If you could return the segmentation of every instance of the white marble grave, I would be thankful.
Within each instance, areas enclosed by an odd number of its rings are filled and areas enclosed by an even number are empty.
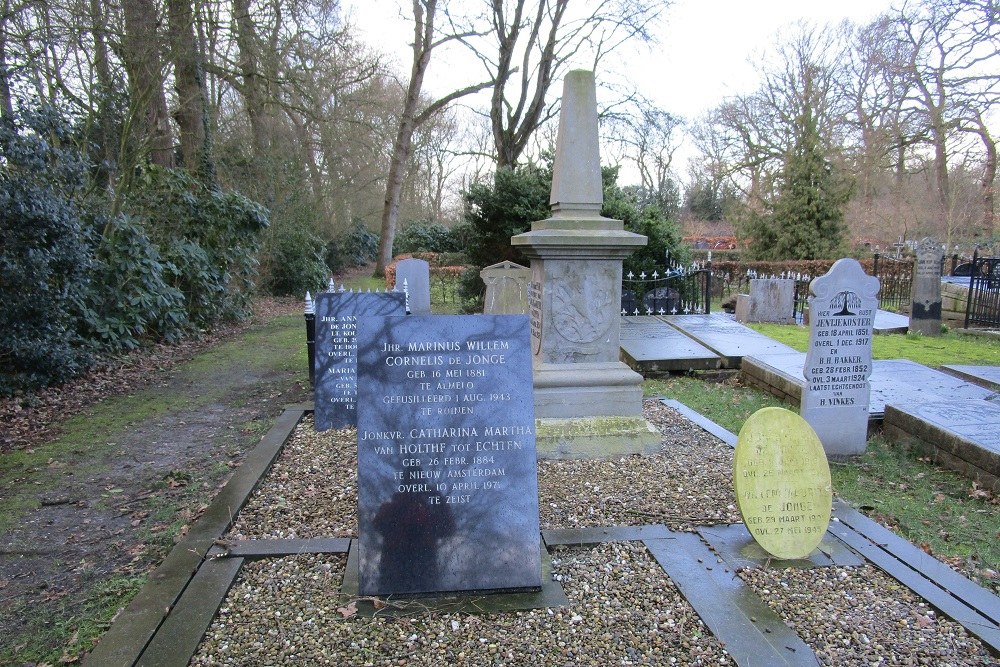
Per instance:
[[[810,337],[803,372],[805,383],[801,397],[801,414],[818,434],[828,457],[842,457],[862,454],[866,449],[869,414],[870,386],[869,378],[872,372],[872,342],[874,319],[878,303],[879,279],[867,275],[855,259],[846,258],[836,261],[828,273],[813,280],[809,287]]]

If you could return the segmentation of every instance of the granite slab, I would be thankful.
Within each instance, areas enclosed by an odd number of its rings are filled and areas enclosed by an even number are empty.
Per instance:
[[[636,371],[645,374],[661,372],[717,369],[722,365],[719,355],[693,340],[656,316],[622,316],[620,334],[622,360]]]
[[[735,321],[728,315],[715,313],[707,315],[665,315],[660,318],[697,342],[720,356],[723,368],[738,368],[743,357],[779,353],[796,352],[793,348],[757,332]]]
[[[896,403],[886,406],[885,429],[888,435],[895,440],[913,446],[930,455],[937,462],[979,482],[983,486],[994,491],[1000,490],[1000,406],[990,401],[956,400],[940,400],[913,404]]]
[[[432,315],[424,316],[365,318],[358,321],[358,460],[359,590],[362,595],[403,594],[540,588],[538,497],[528,318],[522,315]]]
[[[941,365],[941,370],[968,382],[970,382],[995,391],[1000,389],[1000,366],[972,365],[949,365]]]
[[[873,327],[875,335],[884,334],[905,334],[909,326],[909,318],[908,316],[883,310],[877,310],[874,319]]]

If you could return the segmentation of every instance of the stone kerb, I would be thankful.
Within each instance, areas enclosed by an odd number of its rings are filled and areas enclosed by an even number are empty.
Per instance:
[[[827,274],[811,281],[809,301],[810,321],[809,345],[803,370],[805,381],[801,399],[801,414],[817,433],[828,457],[857,456],[865,451],[869,416],[870,386],[869,380],[873,367],[871,346],[878,300],[879,280],[866,274],[855,259],[845,258],[837,261]]]

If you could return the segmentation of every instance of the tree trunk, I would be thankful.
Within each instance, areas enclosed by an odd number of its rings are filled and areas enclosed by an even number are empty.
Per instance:
[[[425,74],[430,61],[434,31],[434,17],[437,0],[426,0],[426,16],[421,0],[413,0],[414,24],[413,62],[408,86],[390,161],[381,222],[379,245],[375,274],[383,275],[392,258],[392,247],[397,226],[403,183],[405,179],[407,165],[412,153],[412,138],[416,125],[417,108]]]
[[[95,74],[98,86],[97,119],[99,130],[98,141],[101,154],[106,164],[111,165],[115,160],[119,150],[120,140],[112,134],[110,125],[112,116],[110,104],[114,90],[114,84],[110,67],[110,57],[106,39],[107,27],[106,14],[101,0],[90,0],[90,18],[93,38]]]
[[[8,72],[7,57],[7,23],[11,14],[10,0],[4,0],[0,10],[0,118],[13,123],[13,114],[12,97]]]
[[[150,160],[155,164],[167,167],[173,166],[173,142],[165,94],[163,89],[164,75],[160,57],[161,41],[155,30],[160,21],[155,4],[152,0],[123,0],[122,4],[125,26],[125,33],[122,39],[122,57],[129,80],[133,119],[139,120],[139,125],[135,130],[135,138],[140,142],[139,151],[148,150]]]
[[[194,16],[190,0],[166,0],[172,60],[174,67],[174,84],[177,95],[177,109],[174,116],[179,128],[179,142],[181,158],[185,168],[191,173],[206,176],[213,172],[210,162],[211,158],[207,153],[206,118],[206,103],[200,59],[194,31]]]
[[[979,228],[975,235],[985,240],[993,236],[995,221],[994,209],[996,204],[994,196],[993,185],[997,179],[997,143],[990,134],[989,129],[983,121],[982,115],[978,118],[979,124],[978,134],[983,143],[983,147],[986,152],[986,158],[983,162],[983,175],[981,195],[983,206],[983,218]]]

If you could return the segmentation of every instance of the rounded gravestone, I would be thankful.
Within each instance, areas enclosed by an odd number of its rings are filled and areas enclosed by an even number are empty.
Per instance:
[[[784,559],[805,558],[819,545],[830,521],[832,502],[832,487],[829,467],[822,444],[812,427],[800,416],[783,408],[771,407],[759,410],[748,419],[739,433],[734,462],[734,488],[740,513],[749,531],[757,543],[772,556]]]

